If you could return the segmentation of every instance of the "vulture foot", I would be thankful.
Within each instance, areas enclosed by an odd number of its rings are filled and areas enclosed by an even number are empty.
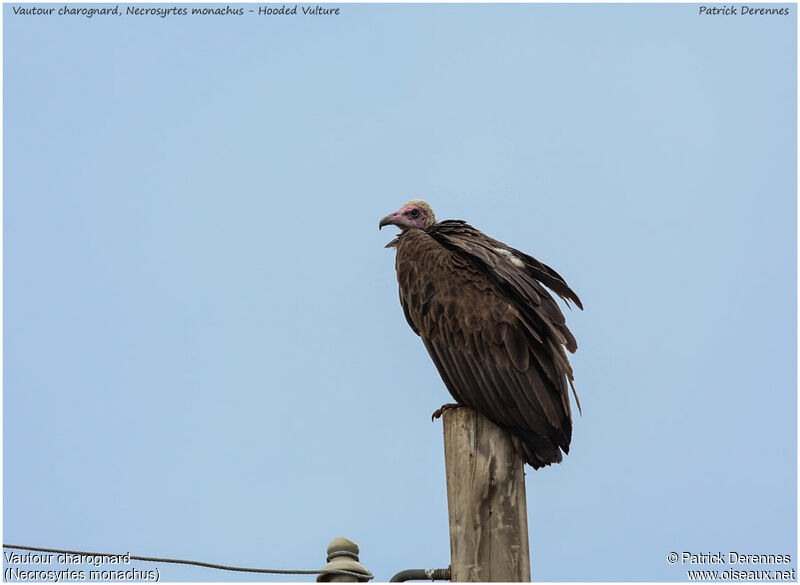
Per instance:
[[[465,405],[454,403],[448,403],[443,405],[438,409],[434,411],[431,417],[432,421],[441,417],[445,411],[457,408],[463,407]]]

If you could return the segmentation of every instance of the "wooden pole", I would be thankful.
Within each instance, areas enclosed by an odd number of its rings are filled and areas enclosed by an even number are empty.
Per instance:
[[[507,433],[490,421],[470,408],[462,407],[444,411],[443,416],[445,455],[451,550],[451,581],[468,582],[492,581],[497,582],[515,582],[530,581],[530,566],[525,487],[523,461],[515,450]]]

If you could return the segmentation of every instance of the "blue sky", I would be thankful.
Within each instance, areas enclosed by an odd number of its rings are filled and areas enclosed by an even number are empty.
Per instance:
[[[393,252],[382,247],[393,235],[376,229],[378,220],[411,198],[425,198],[441,218],[459,218],[555,267],[578,293],[587,309],[566,314],[580,347],[572,362],[584,413],[576,419],[571,453],[562,465],[527,474],[533,580],[685,580],[686,567],[666,562],[669,551],[793,554],[796,549],[796,4],[787,16],[700,16],[697,5],[341,5],[338,17],[15,16],[7,3],[4,7],[4,542],[183,558],[258,567],[318,569],[330,539],[341,534],[360,543],[363,563],[382,581],[404,568],[447,566],[449,550],[441,427],[429,414],[450,399],[420,341],[408,329],[397,299]],[[243,575],[158,564],[164,580],[259,580]]]

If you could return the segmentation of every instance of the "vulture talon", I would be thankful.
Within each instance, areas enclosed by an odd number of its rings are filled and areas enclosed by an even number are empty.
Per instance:
[[[448,403],[443,405],[439,409],[435,410],[431,416],[432,423],[436,419],[441,417],[445,411],[458,408],[465,406],[460,404],[454,403]]]

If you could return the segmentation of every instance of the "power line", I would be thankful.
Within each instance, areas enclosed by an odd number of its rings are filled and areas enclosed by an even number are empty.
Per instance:
[[[370,580],[375,577],[369,572],[365,573],[336,569],[302,570],[263,569],[231,566],[192,560],[152,557],[128,555],[48,548],[9,544],[3,544],[3,548],[34,551],[36,552],[57,553],[86,556],[87,557],[112,557],[127,556],[131,560],[188,565],[227,571],[285,575],[295,574],[300,575],[328,574],[335,575],[345,575]]]

